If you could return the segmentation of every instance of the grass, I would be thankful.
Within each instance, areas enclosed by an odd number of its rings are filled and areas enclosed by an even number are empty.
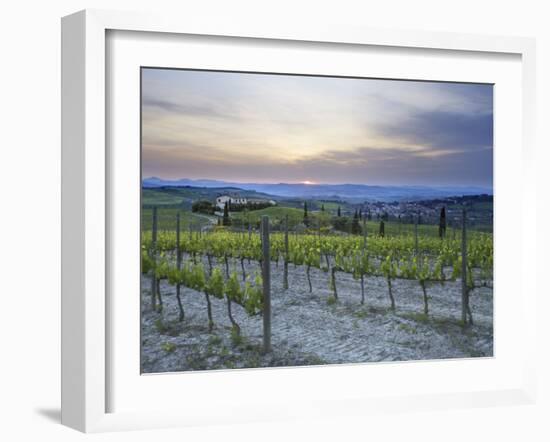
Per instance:
[[[288,207],[277,206],[260,210],[248,212],[235,212],[231,214],[231,218],[235,220],[234,224],[239,225],[249,219],[252,225],[259,224],[262,215],[268,215],[272,224],[275,226],[283,224],[286,214],[289,218],[289,228],[294,229],[296,225],[303,223],[303,217],[304,213],[303,209],[292,208]],[[415,229],[415,224],[395,221],[386,221],[384,224],[385,235],[393,237],[398,236],[410,236],[414,235]],[[321,226],[330,226],[332,215],[328,211],[322,212],[316,212],[310,211],[308,215],[311,223],[310,226],[315,231],[319,219],[321,219]],[[439,226],[432,224],[418,224],[418,238],[439,238]],[[360,225],[366,227],[367,237],[379,234],[380,220],[371,220],[364,223],[360,220]],[[453,239],[453,227],[447,227],[447,237]],[[454,234],[458,239],[460,236],[460,231],[456,228]],[[469,230],[483,230],[482,228],[474,227]],[[348,225],[351,234],[351,220]]]
[[[179,336],[180,332],[180,323],[173,321],[164,321],[160,318],[155,320],[154,324],[155,328],[159,333],[159,334],[171,336]]]
[[[223,342],[222,338],[216,335],[210,336],[208,344],[211,346],[215,346],[219,345]]]
[[[155,329],[161,334],[165,333],[166,329],[167,330],[162,319],[158,318],[160,319],[156,319],[154,323]]]
[[[432,317],[423,313],[408,312],[406,313],[401,313],[397,315],[405,319],[411,320],[422,324],[426,324],[430,323],[433,327],[441,327],[445,328],[451,326],[458,327],[462,327],[461,321],[453,318],[444,318]],[[468,332],[467,328],[465,331],[466,335]]]
[[[417,329],[409,324],[403,323],[399,324],[398,323],[398,328],[410,334],[417,334]]]
[[[243,336],[241,335],[236,327],[232,327],[231,332],[231,339],[233,346],[237,347],[243,344],[245,340]]]
[[[246,367],[249,368],[254,368],[261,367],[261,359],[258,354],[254,354],[250,356],[246,364]]]
[[[430,320],[429,316],[423,313],[418,313],[412,312],[414,313],[404,313],[400,314],[400,316],[406,319],[425,324],[429,322]]]
[[[176,349],[177,348],[176,344],[175,344],[171,342],[164,342],[166,343],[162,343],[161,346],[162,350],[163,350],[168,353],[173,353]]]
[[[343,204],[329,201],[318,200],[316,202],[319,207],[324,206],[325,211],[329,212],[333,212],[336,213],[338,209],[338,207],[341,207],[341,211],[342,209],[343,211],[345,204],[344,202]]]
[[[492,210],[493,208],[493,202],[489,201],[477,201],[479,202],[475,202],[470,206],[470,210],[474,209],[475,210]],[[463,206],[459,204],[450,204],[452,205],[448,205],[448,208],[457,210],[461,210]]]
[[[390,236],[413,235],[415,230],[414,224],[395,221],[385,221],[384,224],[385,235]],[[418,233],[419,237],[439,237],[439,228],[437,225],[419,224],[418,227]],[[367,235],[378,235],[380,228],[380,220],[370,220],[365,223],[367,231]],[[361,227],[363,224],[361,221]]]
[[[183,197],[183,196],[173,192],[168,192],[163,190],[149,189],[143,189],[142,194],[142,205],[181,205],[189,199]]]
[[[369,314],[370,313],[366,310],[359,310],[357,311],[356,311],[352,314],[357,318],[362,319],[366,318]]]
[[[230,217],[241,222],[249,220],[253,225],[259,223],[263,215],[267,215],[273,221],[283,221],[288,214],[289,219],[289,226],[293,226],[302,222],[304,213],[303,209],[300,209],[288,207],[274,206],[276,207],[269,207],[264,209],[246,212],[233,212]]]
[[[190,211],[190,205],[174,205],[175,201],[181,201],[181,197],[170,193],[169,189],[158,190],[144,189],[144,197],[141,215],[142,231],[149,231],[152,227],[152,209],[149,204],[158,204],[158,231],[174,231],[176,227],[176,214],[180,212],[180,225],[182,230],[188,230],[190,226],[195,230],[217,222],[217,217],[212,215],[197,214]],[[304,208],[287,207],[280,205],[263,209],[245,212],[232,212],[230,216],[233,222],[233,227],[238,230],[248,219],[253,226],[258,226],[263,215],[269,216],[273,228],[277,230],[281,228],[287,215],[289,219],[289,229],[294,230],[296,226],[303,223],[304,217]],[[325,212],[310,210],[308,214],[311,223],[310,228],[316,231],[320,219],[323,234],[331,226],[331,220],[334,215],[332,207],[338,203],[328,202],[325,205]],[[385,235],[390,237],[401,236],[414,236],[415,224],[388,220],[385,224]],[[434,238],[439,236],[439,226],[434,224],[418,224],[418,238]],[[360,220],[360,225],[366,227],[367,237],[379,234],[380,220],[371,220],[364,223]],[[460,238],[460,230],[447,226],[447,239]],[[484,234],[479,232],[490,231],[492,226],[470,226],[469,230],[478,234]],[[348,227],[351,234],[351,218],[348,217]]]

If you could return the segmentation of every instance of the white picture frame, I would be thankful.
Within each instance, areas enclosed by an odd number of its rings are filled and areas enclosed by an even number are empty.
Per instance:
[[[193,413],[179,407],[151,410],[109,411],[108,396],[112,387],[108,375],[112,357],[107,337],[111,316],[107,294],[110,230],[106,227],[110,204],[106,123],[109,116],[106,71],[108,51],[105,37],[111,31],[161,33],[165,35],[196,35],[284,41],[288,44],[307,42],[312,44],[367,45],[382,48],[425,49],[473,53],[482,58],[484,54],[510,54],[521,58],[521,121],[516,122],[521,131],[521,145],[516,148],[522,159],[521,221],[535,218],[534,176],[528,173],[534,157],[535,47],[533,40],[524,38],[348,28],[344,26],[320,27],[310,24],[300,29],[278,23],[271,28],[214,23],[179,17],[175,18],[107,11],[87,10],[63,18],[62,25],[62,350],[62,424],[87,432],[209,424],[217,422],[255,421],[333,415],[364,415],[374,411],[394,411],[531,403],[535,400],[535,339],[528,340],[520,361],[522,368],[521,380],[499,388],[484,389],[480,387],[453,393],[440,386],[424,395],[416,394],[360,395],[352,397],[334,395],[312,400],[309,407],[293,407],[279,403],[256,408],[250,395],[234,406],[244,418],[233,415],[230,410],[206,415],[199,406]],[[536,240],[523,221],[521,233],[521,306],[524,313],[518,320],[524,334],[533,337],[535,332],[536,289],[527,257],[534,254]],[[218,380],[233,377],[238,373],[216,373]],[[333,373],[344,368],[334,366],[326,368]],[[362,367],[354,367],[355,374]]]

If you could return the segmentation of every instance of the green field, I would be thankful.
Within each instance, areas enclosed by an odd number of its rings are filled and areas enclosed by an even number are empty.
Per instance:
[[[278,229],[282,228],[286,214],[288,215],[290,231],[294,231],[298,225],[303,225],[304,210],[277,206],[255,211],[231,213],[232,228],[240,231],[249,221],[253,228],[257,228],[263,215],[269,216],[270,222],[274,228]],[[190,211],[174,207],[161,207],[157,208],[158,218],[158,231],[173,231],[176,227],[176,213],[180,213],[181,230],[187,230],[191,226],[194,231],[206,226],[217,224],[217,217],[194,213]],[[414,235],[414,224],[402,223],[394,221],[388,221],[384,223],[386,236]],[[309,212],[310,230],[316,231],[320,220],[323,233],[330,227],[332,215],[326,212]],[[438,225],[419,224],[418,229],[418,236],[435,237],[439,235]],[[152,229],[152,209],[145,206],[142,210],[142,230],[147,231]],[[367,235],[378,235],[380,230],[380,221],[373,220],[365,222],[359,221],[361,227],[365,226]],[[447,226],[447,235],[451,237],[460,235],[460,231]],[[341,233],[351,233],[351,224],[352,220],[349,216],[346,228]]]
[[[414,224],[395,222],[397,221],[389,221],[384,223],[385,236],[391,236],[410,235],[414,234],[415,228]],[[422,224],[418,224],[418,235],[425,237],[439,237],[439,229],[438,225]],[[366,224],[367,234],[379,234],[380,226],[380,221],[367,221]],[[456,236],[461,233],[457,230],[447,226],[446,234],[452,238],[453,234]],[[362,221],[360,224],[363,225]]]
[[[184,195],[173,192],[161,191],[153,189],[143,189],[142,194],[142,205],[146,206],[151,205],[179,205],[187,199]]]
[[[287,214],[289,218],[289,229],[294,230],[297,225],[303,223],[303,219],[304,213],[303,209],[298,209],[283,207],[273,207],[247,213],[243,212],[232,213],[231,217],[233,224],[236,228],[240,227],[242,222],[249,220],[252,226],[257,226],[260,220],[263,215],[268,215],[272,224],[277,225],[281,225]],[[414,224],[401,223],[396,221],[388,221],[384,223],[385,235],[390,236],[410,235],[414,233]],[[319,211],[313,212],[309,211],[308,215],[310,223],[310,229],[315,230],[318,226],[320,219],[321,227],[330,227],[331,220],[334,215],[329,213]],[[418,231],[419,236],[434,237],[439,237],[439,229],[437,225],[419,224]],[[380,221],[375,220],[367,221],[364,224],[362,220],[358,223],[362,226],[365,225],[368,234],[379,234],[380,226]],[[342,233],[351,233],[351,226],[352,218],[348,217],[347,228]],[[447,227],[447,234],[452,235],[454,230],[450,227]]]
[[[324,206],[325,211],[332,212],[336,213],[339,206],[343,210],[346,205],[346,203],[340,203],[329,201],[325,201],[319,200],[321,201],[316,201],[316,202],[319,207]]]
[[[190,226],[195,230],[210,224],[216,223],[215,217],[209,217],[205,215],[192,213],[192,212],[172,207],[160,207],[157,209],[158,223],[158,231],[168,230],[168,231],[176,229],[176,216],[179,211],[180,215],[180,226],[182,230],[188,230]],[[141,215],[142,223],[142,231],[151,230],[152,226],[153,210],[150,208],[144,207]]]
[[[203,200],[213,202],[219,194],[237,194],[243,197],[271,199],[271,195],[265,195],[257,192],[231,188],[181,187],[166,187],[162,188],[142,188],[142,230],[150,230],[152,226],[152,206],[158,206],[158,230],[176,230],[176,214],[180,212],[181,228],[187,230],[190,226],[195,230],[208,225],[217,225],[219,220],[217,216],[191,213],[192,202]],[[273,231],[284,229],[284,219],[288,216],[290,230],[304,232],[304,199],[277,199],[277,205],[259,210],[234,212],[230,212],[231,230],[241,230],[250,224],[254,230],[258,228],[263,215],[269,216]],[[343,234],[352,232],[352,218],[350,214],[354,212],[354,206],[344,202],[318,199],[320,200],[306,200],[308,207],[308,231],[316,231],[320,229],[323,234],[331,232]],[[468,230],[492,233],[492,220],[487,214],[492,210],[492,202],[476,201],[469,208],[469,216]],[[385,236],[414,235],[414,224],[396,221],[385,221]],[[418,236],[435,237],[440,236],[437,224],[422,224],[418,225]],[[367,234],[378,235],[380,230],[380,220],[370,220],[365,223]],[[457,235],[459,226],[455,214],[452,228],[448,219],[447,236]],[[463,206],[451,204],[447,209],[458,211]],[[336,218],[338,207],[342,208],[342,217]],[[363,227],[363,219],[358,222]],[[324,211],[319,210],[324,206]]]
[[[475,202],[470,205],[468,209],[471,211],[492,211],[493,209],[493,202],[491,201],[483,201],[481,202]],[[446,207],[449,209],[461,210],[463,206],[459,204],[451,204]]]
[[[259,210],[246,212],[235,212],[231,213],[231,219],[236,221],[240,225],[242,221],[246,222],[249,221],[253,226],[259,223],[263,215],[269,216],[271,222],[279,222],[285,219],[285,216],[288,215],[290,226],[294,226],[302,222],[304,213],[303,209],[276,206]]]

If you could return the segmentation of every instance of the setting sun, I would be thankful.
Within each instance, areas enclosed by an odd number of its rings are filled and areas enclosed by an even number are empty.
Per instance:
[[[316,184],[312,181],[306,180],[301,182],[303,183],[301,184],[311,185]]]

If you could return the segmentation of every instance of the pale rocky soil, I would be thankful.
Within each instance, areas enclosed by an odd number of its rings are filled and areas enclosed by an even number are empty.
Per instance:
[[[422,292],[418,283],[413,281],[394,280],[392,284],[396,305],[396,312],[391,312],[386,280],[382,278],[369,278],[365,280],[366,302],[360,305],[360,283],[347,274],[337,273],[338,303],[330,305],[326,300],[332,295],[329,286],[329,274],[316,269],[311,269],[313,292],[309,293],[304,267],[289,266],[289,291],[282,290],[282,266],[272,263],[272,336],[273,352],[264,356],[261,351],[263,322],[261,315],[249,317],[240,306],[233,305],[233,315],[241,327],[243,340],[237,344],[232,340],[226,302],[211,297],[215,329],[208,333],[205,294],[182,287],[183,301],[186,316],[184,322],[179,323],[175,288],[162,281],[161,286],[165,308],[162,313],[152,311],[150,305],[150,279],[142,276],[142,372],[147,373],[169,372],[191,370],[308,365],[480,357],[493,356],[493,294],[490,288],[475,289],[471,297],[471,308],[475,325],[464,330],[459,324],[461,309],[460,281],[444,284],[433,284],[428,287],[430,313],[427,319],[423,314]],[[246,272],[259,270],[257,263],[246,264]]]

